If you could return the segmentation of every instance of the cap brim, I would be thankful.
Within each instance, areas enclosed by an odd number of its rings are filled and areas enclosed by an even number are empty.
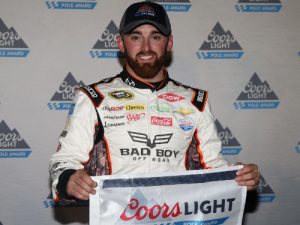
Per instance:
[[[160,24],[156,22],[147,20],[138,20],[140,21],[135,21],[128,24],[119,32],[122,32],[126,34],[130,33],[133,30],[137,27],[146,24],[150,24],[156,27],[163,35],[167,36],[171,34],[171,31],[168,30]]]

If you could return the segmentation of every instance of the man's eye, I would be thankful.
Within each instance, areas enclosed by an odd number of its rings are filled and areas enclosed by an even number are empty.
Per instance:
[[[161,36],[159,35],[154,35],[153,38],[155,40],[160,40],[161,38]]]
[[[138,40],[139,38],[139,36],[131,36],[131,40]]]

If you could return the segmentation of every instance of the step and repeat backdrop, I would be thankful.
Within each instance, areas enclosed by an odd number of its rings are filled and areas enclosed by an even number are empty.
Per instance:
[[[155,0],[168,11],[172,24],[174,43],[171,62],[168,68],[171,77],[183,83],[209,91],[209,99],[215,119],[218,134],[222,141],[222,154],[231,162],[258,163],[262,176],[257,194],[248,194],[244,224],[249,225],[266,225],[299,224],[300,156],[300,88],[300,13],[300,0]],[[59,136],[64,126],[69,110],[73,107],[72,100],[77,87],[96,82],[108,76],[114,76],[123,69],[116,43],[119,22],[126,7],[136,1],[128,0],[32,0],[28,1],[12,0],[0,0],[0,175],[1,179],[0,198],[0,225],[21,225],[88,224],[88,207],[56,207],[51,196],[48,169],[49,157],[55,152]]]

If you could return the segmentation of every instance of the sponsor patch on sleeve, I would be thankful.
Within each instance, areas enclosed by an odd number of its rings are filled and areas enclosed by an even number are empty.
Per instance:
[[[195,89],[194,92],[194,94],[192,98],[192,103],[198,110],[202,112],[204,110],[206,102],[208,96],[208,92],[200,89]]]
[[[98,92],[94,87],[94,85],[88,85],[80,88],[83,92],[87,94],[87,95],[91,100],[95,107],[98,107],[101,103],[103,99],[103,96],[99,93]]]

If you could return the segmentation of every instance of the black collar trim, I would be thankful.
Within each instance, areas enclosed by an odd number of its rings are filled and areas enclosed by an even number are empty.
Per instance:
[[[157,91],[165,87],[167,84],[169,80],[169,76],[166,70],[165,71],[165,75],[164,79],[160,82],[156,82],[155,85],[135,78],[129,74],[125,67],[122,72],[119,75],[123,81],[126,84],[135,88],[144,89],[150,89],[153,93],[153,91]]]

